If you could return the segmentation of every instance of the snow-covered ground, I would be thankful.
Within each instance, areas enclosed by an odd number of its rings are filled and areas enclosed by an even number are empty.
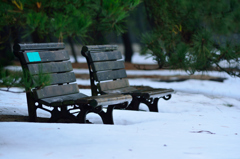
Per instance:
[[[98,158],[111,159],[147,159],[145,158],[157,159],[161,158],[168,159],[240,159],[240,79],[231,77],[224,73],[212,72],[208,72],[209,75],[228,78],[223,83],[210,81],[192,80],[181,82],[166,83],[150,79],[130,79],[130,84],[135,85],[148,85],[157,88],[173,88],[176,92],[168,102],[160,98],[159,105],[159,112],[114,110],[114,119],[115,125],[103,125],[99,117],[94,114],[89,114],[88,119],[95,124],[40,123],[18,122],[0,122],[0,159],[40,159],[44,158],[57,159],[70,159],[75,158],[94,159]],[[0,91],[0,115],[22,115],[27,116],[27,106],[25,94],[19,94]],[[180,71],[133,71],[129,70],[127,74],[140,74],[183,75],[187,73]],[[146,59],[135,54],[133,61],[137,61],[140,63],[151,63],[151,59]],[[89,85],[89,80],[78,79],[76,83]],[[91,95],[90,89],[80,89],[80,92]],[[73,69],[77,73],[88,73],[87,70],[79,69]],[[47,117],[50,115],[42,111],[37,114],[42,117]],[[18,87],[11,90],[19,91]],[[142,110],[147,106],[141,105]]]

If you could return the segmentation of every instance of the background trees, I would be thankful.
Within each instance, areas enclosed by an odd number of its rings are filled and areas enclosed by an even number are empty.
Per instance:
[[[240,76],[235,66],[239,65],[239,29],[240,5],[237,0],[197,0],[193,1],[189,0],[144,0],[141,6],[139,0],[66,0],[62,1],[46,0],[2,0],[0,3],[0,65],[8,65],[14,57],[11,50],[11,44],[21,42],[53,42],[60,41],[69,42],[74,56],[74,42],[85,44],[101,44],[112,43],[105,38],[110,32],[121,35],[123,44],[126,46],[126,61],[131,62],[131,42],[130,38],[139,40],[143,32],[141,44],[145,46],[142,50],[142,53],[148,53],[158,62],[159,68],[183,69],[193,74],[197,71],[203,71],[211,69],[214,67],[227,72],[231,75]],[[151,27],[151,31],[145,33],[148,29],[143,24]],[[129,15],[135,7],[134,13],[129,19]],[[224,60],[225,66],[222,65]]]
[[[37,43],[38,42],[63,41],[64,38],[69,36],[71,37],[75,36],[84,37],[85,33],[87,32],[87,28],[91,25],[91,18],[87,10],[87,6],[88,0],[78,1],[64,1],[42,0],[40,2],[36,0],[20,0],[22,1],[14,0],[11,1],[7,0],[2,0],[0,7],[0,22],[1,36],[2,48],[3,48],[11,43],[30,41]],[[3,51],[0,58],[6,58],[2,54],[9,54],[10,50],[6,51]]]
[[[2,0],[0,7],[0,26],[1,36],[0,40],[1,44],[2,52],[0,56],[2,60],[9,57],[6,57],[11,54],[10,43],[19,42],[21,37],[21,42],[25,41],[40,42],[63,41],[66,37],[70,43],[73,37],[78,37],[82,43],[95,44],[99,44],[104,42],[103,35],[111,31],[115,31],[118,35],[124,32],[124,22],[130,11],[136,7],[140,2],[140,0],[97,0],[99,1],[91,0],[66,0],[62,1],[48,0],[20,0]]]
[[[152,32],[143,35],[143,42],[146,46],[143,52],[151,54],[158,63],[159,68],[169,67],[167,68],[183,69],[193,74],[197,71],[205,71],[209,69],[213,66],[217,66],[221,70],[225,71],[231,75],[240,76],[239,72],[235,72],[233,66],[239,65],[240,54],[239,39],[233,37],[235,36],[239,37],[239,32],[240,24],[239,20],[240,14],[240,5],[238,0],[197,0],[193,1],[189,0],[145,0],[144,3],[147,9],[148,20],[153,29]],[[224,68],[220,63],[223,61],[227,61]]]
[[[70,43],[76,63],[77,61],[73,43],[75,38],[80,39],[82,44],[102,44],[105,42],[104,35],[112,31],[120,35],[125,30],[124,25],[125,19],[129,16],[129,12],[135,8],[140,2],[140,0],[66,0],[62,1],[50,0],[2,0],[0,3],[0,85],[5,85],[8,89],[12,86],[19,86],[28,84],[24,81],[24,77],[19,73],[14,73],[4,70],[3,66],[9,65],[14,58],[11,47],[13,43],[26,42],[34,42],[34,43],[63,41],[64,40]]]

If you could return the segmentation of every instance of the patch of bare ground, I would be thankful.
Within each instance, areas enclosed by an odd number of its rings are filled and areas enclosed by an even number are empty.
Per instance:
[[[0,113],[0,122],[29,122],[29,118],[28,116],[14,115],[1,115]],[[39,117],[37,117],[36,120],[36,122],[43,123],[49,123],[49,118]],[[54,123],[72,123],[74,122],[68,119],[59,119],[59,120]],[[87,122],[89,122],[88,120]]]
[[[29,117],[28,116],[14,115],[0,115],[0,122],[27,122],[29,121]],[[50,119],[46,118],[37,117],[37,121],[40,122],[48,122],[48,120]]]

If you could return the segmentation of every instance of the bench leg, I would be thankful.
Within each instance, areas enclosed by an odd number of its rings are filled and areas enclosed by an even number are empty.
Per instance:
[[[158,104],[159,98],[155,98],[155,99],[152,100],[154,101],[146,102],[144,103],[148,106],[149,110],[149,111],[154,112],[158,112]]]
[[[58,107],[54,107],[54,108],[51,112],[51,119],[50,117],[49,122],[55,122],[61,118],[61,115],[59,109],[58,111]]]
[[[31,122],[35,122],[37,117],[36,109],[37,109],[35,105],[35,102],[31,94],[30,93],[26,93],[27,99],[28,107],[29,121]]]
[[[129,105],[126,109],[129,110],[139,110],[139,108],[140,102],[138,98],[134,97],[133,98],[133,99]]]
[[[90,111],[84,108],[80,108],[80,111],[78,115],[77,114],[77,119],[78,123],[86,123],[86,116],[89,112]]]
[[[67,107],[64,106],[62,107],[61,108],[60,116],[61,115],[60,117],[63,119],[68,119],[74,122],[76,122],[76,117],[72,114],[71,114],[67,108]]]
[[[98,113],[102,119],[103,123],[106,124],[114,124],[113,119],[113,110],[115,106],[116,105],[109,105],[106,112],[102,111]]]
[[[52,117],[48,120],[51,122],[56,122],[60,119],[67,119],[73,121],[71,122],[76,122],[77,118],[76,120],[76,117],[67,110],[67,107],[63,106],[65,107],[61,107],[61,111],[58,110],[58,107],[54,107],[54,108],[51,112],[50,110],[51,116]]]
[[[158,104],[159,98],[152,99],[148,99],[140,98],[133,97],[133,100],[132,101],[126,109],[129,110],[139,110],[139,107],[140,103],[143,103],[147,105],[149,110],[149,111],[154,112],[158,112]]]

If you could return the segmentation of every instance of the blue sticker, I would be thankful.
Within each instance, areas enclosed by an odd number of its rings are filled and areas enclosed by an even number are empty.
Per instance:
[[[37,62],[41,61],[41,59],[38,52],[28,52],[27,55],[29,62]]]

